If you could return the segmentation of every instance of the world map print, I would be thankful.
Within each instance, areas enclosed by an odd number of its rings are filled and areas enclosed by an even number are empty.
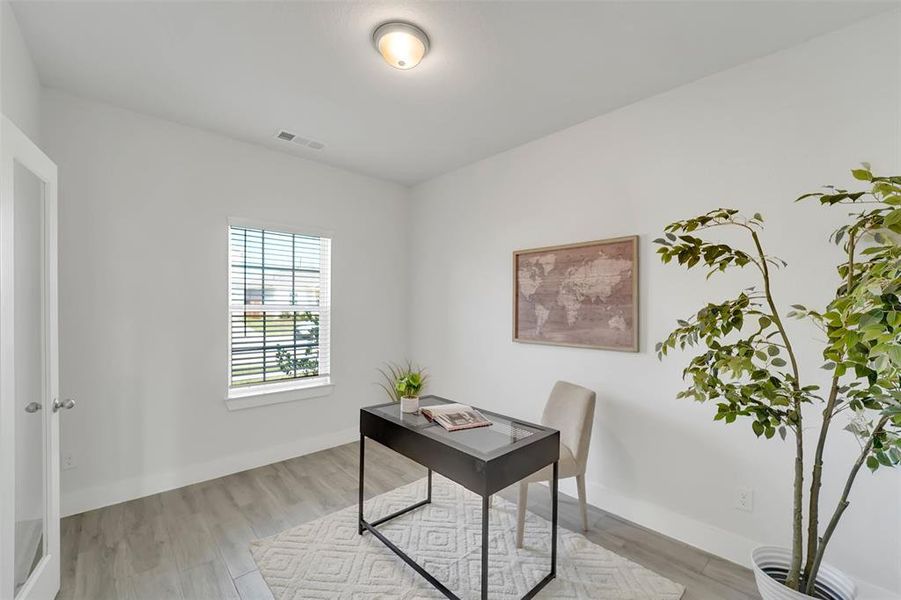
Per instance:
[[[637,351],[637,236],[614,240],[515,252],[516,296],[514,310],[514,339],[520,341]]]

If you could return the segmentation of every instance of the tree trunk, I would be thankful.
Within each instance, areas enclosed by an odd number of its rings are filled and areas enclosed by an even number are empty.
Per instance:
[[[838,392],[838,378],[833,378],[832,384],[826,406],[823,412],[823,419],[813,462],[809,501],[808,520],[807,559],[804,569],[803,579],[809,587],[811,579],[810,574],[813,569],[819,542],[819,522],[818,518],[819,498],[822,478],[823,454],[834,409],[836,404]]]
[[[819,543],[818,517],[823,461],[823,454],[838,396],[839,382],[839,377],[834,375],[826,406],[823,412],[823,420],[820,431],[813,463],[808,516],[809,520],[808,534],[807,560],[803,574],[803,579],[806,583],[807,594],[810,595],[815,584],[816,574],[815,570],[818,566],[816,559]],[[849,234],[846,248],[848,256],[848,268],[845,284],[845,294],[850,293],[854,280],[854,275],[856,240],[856,232],[853,228]]]
[[[800,576],[803,553],[803,473],[804,469],[803,460],[803,438],[799,424],[796,434],[796,453],[794,479],[793,518],[792,557],[790,569],[785,582],[786,587],[796,590],[800,590]]]
[[[848,477],[838,504],[826,529],[820,541],[816,556],[811,569],[807,574],[805,593],[810,596],[814,590],[817,576],[827,546],[844,512],[850,504],[848,498],[855,479],[871,450],[876,436],[883,430],[890,417],[886,415],[880,419],[852,468]]]

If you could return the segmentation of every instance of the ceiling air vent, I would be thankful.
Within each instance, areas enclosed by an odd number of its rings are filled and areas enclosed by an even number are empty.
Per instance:
[[[326,146],[321,142],[301,137],[296,134],[284,130],[280,130],[275,134],[275,138],[279,140],[292,143],[300,146],[304,146],[314,150],[321,150]]]

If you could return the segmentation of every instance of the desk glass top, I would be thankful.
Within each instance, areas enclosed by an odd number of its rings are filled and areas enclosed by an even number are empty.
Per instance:
[[[438,424],[429,421],[419,413],[402,413],[398,402],[364,409],[414,430],[420,431],[436,438],[445,440],[454,445],[459,445],[480,454],[489,454],[547,429],[504,416],[478,409],[492,425],[483,427],[453,431],[448,431]],[[434,397],[425,397],[420,400],[420,407],[447,404],[451,402]]]

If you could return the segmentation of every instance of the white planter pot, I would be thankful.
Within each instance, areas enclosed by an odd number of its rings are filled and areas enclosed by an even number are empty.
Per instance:
[[[765,545],[754,550],[752,554],[753,569],[759,593],[764,600],[809,600],[813,598],[824,600],[854,600],[857,595],[857,588],[853,580],[840,571],[822,562],[817,578],[816,595],[812,597],[784,586],[778,578],[783,578],[789,569],[791,560],[791,552],[787,549]]]
[[[416,413],[419,409],[419,397],[402,397],[400,402],[401,404],[401,412],[406,413]]]

